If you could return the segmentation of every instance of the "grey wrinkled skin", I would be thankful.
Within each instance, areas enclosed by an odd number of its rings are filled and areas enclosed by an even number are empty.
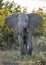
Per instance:
[[[15,36],[17,35],[19,44],[20,45],[21,55],[27,55],[25,54],[31,55],[32,53],[33,46],[32,43],[32,36],[35,30],[38,26],[42,24],[43,19],[42,18],[39,14],[31,13],[33,14],[15,14],[15,13],[7,17],[5,21],[6,25],[9,25],[7,26],[11,27],[12,30]]]

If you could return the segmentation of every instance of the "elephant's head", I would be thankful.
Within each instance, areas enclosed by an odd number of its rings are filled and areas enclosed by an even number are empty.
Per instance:
[[[29,19],[27,15],[28,14],[22,14],[18,15],[18,32],[20,33],[27,32],[28,27],[29,23]]]

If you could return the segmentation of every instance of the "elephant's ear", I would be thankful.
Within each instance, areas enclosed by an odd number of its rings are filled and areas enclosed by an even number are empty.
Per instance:
[[[17,31],[17,27],[18,19],[18,14],[14,13],[12,14],[6,18],[5,22],[7,26],[11,27],[12,30],[15,35],[16,35]]]
[[[29,27],[32,32],[33,34],[35,30],[35,29],[42,24],[43,19],[42,18],[39,14],[31,13],[33,14],[28,14],[29,20]]]

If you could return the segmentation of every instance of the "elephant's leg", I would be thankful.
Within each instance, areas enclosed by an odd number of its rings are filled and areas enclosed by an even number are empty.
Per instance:
[[[25,55],[25,50],[23,41],[23,37],[20,35],[18,35],[18,39],[20,47],[21,53],[21,55]]]
[[[32,53],[33,46],[32,45],[32,35],[30,31],[28,37],[28,42],[27,53],[29,55],[33,54]]]
[[[27,49],[27,44],[24,45],[24,51],[26,55]]]

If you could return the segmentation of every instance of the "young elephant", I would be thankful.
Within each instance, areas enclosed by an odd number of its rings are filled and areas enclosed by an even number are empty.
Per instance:
[[[7,17],[5,21],[6,25],[7,25],[12,28],[12,30],[15,36],[16,36],[16,33],[19,33],[17,34],[20,47],[21,53],[21,55],[25,55],[26,54],[31,55],[32,53],[33,46],[32,45],[32,35],[37,27],[40,25],[41,25],[43,19],[42,18],[40,15],[33,13],[31,14],[13,14]]]

